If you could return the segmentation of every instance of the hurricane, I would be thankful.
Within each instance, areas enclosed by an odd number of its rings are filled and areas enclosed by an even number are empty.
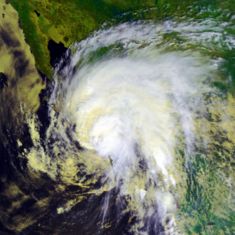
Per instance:
[[[233,163],[235,140],[235,102],[233,91],[229,90],[233,83],[233,68],[229,66],[235,55],[235,39],[232,33],[235,17],[222,12],[218,17],[199,18],[206,12],[201,11],[198,17],[174,17],[161,20],[136,20],[105,24],[86,38],[72,45],[55,68],[52,84],[46,88],[48,99],[43,120],[39,114],[27,113],[26,118],[31,144],[20,152],[18,158],[24,159],[29,183],[34,189],[38,183],[48,192],[37,198],[36,212],[27,215],[24,224],[42,227],[51,222],[51,232],[41,234],[79,234],[78,230],[85,234],[125,234],[148,235],[205,234],[232,234],[234,210],[234,178]],[[51,204],[55,221],[42,219],[48,213]],[[39,179],[48,180],[49,185],[40,184]],[[17,143],[20,149],[23,141],[18,138]],[[225,158],[228,164],[222,164]],[[30,229],[23,234],[30,234]]]
[[[190,20],[187,22],[168,20],[160,23],[140,21],[120,24],[99,30],[86,39],[72,46],[72,52],[66,58],[67,64],[63,67],[59,64],[55,73],[55,81],[49,102],[50,125],[47,130],[42,144],[39,137],[37,123],[33,116],[30,120],[31,131],[34,136],[34,147],[27,152],[28,166],[33,172],[44,172],[54,179],[58,179],[66,184],[77,185],[85,189],[87,194],[103,194],[103,199],[100,205],[98,220],[101,229],[109,226],[113,202],[120,220],[129,210],[127,232],[131,234],[185,234],[186,216],[181,207],[185,202],[181,199],[188,195],[187,189],[195,187],[187,181],[193,178],[192,173],[198,160],[208,162],[215,157],[212,144],[219,132],[227,132],[228,138],[226,146],[220,141],[219,148],[226,148],[232,154],[233,133],[227,124],[228,120],[234,124],[234,112],[225,112],[235,106],[230,101],[215,84],[226,80],[220,70],[226,60],[215,53],[221,50],[230,50],[235,48],[235,39],[225,32],[230,22],[217,23],[212,18],[205,21]],[[221,169],[217,169],[216,177],[229,182],[229,175],[225,176]],[[63,205],[57,208],[57,212],[64,213],[71,208]],[[231,185],[223,183],[229,195]],[[115,194],[115,202],[110,198]],[[208,177],[202,173],[201,178]]]

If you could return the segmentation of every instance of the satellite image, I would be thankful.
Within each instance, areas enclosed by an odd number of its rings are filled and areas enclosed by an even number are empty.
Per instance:
[[[235,0],[71,0],[0,0],[0,235],[235,235]]]

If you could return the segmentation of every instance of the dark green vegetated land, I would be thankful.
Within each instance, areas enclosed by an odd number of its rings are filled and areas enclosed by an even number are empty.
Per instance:
[[[129,0],[125,1],[117,0],[69,0],[65,1],[59,0],[42,1],[38,0],[10,0],[9,2],[13,5],[18,12],[20,19],[20,23],[25,34],[26,40],[28,42],[35,57],[38,69],[49,77],[51,77],[52,71],[50,64],[50,55],[48,49],[48,41],[51,39],[57,43],[61,42],[67,47],[74,43],[87,37],[92,32],[97,29],[105,22],[117,22],[121,20],[148,19],[161,19],[174,16],[191,16],[195,15],[204,7],[209,7],[212,9],[226,9],[235,10],[235,3],[232,1],[206,1],[186,0],[182,1],[164,0],[149,0],[145,1],[135,0]],[[220,13],[211,11],[211,15]],[[208,17],[208,13],[199,17]]]

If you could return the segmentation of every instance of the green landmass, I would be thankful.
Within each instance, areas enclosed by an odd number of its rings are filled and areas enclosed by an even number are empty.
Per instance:
[[[20,24],[24,32],[26,40],[30,46],[36,61],[37,68],[50,78],[52,74],[52,68],[50,64],[50,54],[48,50],[48,41],[51,39],[57,43],[62,42],[66,48],[78,41],[82,40],[95,30],[99,28],[104,22],[139,19],[160,19],[177,15],[193,15],[200,11],[201,8],[206,7],[217,9],[226,9],[235,10],[235,2],[214,0],[215,1],[203,0],[185,0],[181,1],[177,0],[125,0],[69,0],[65,1],[61,0],[8,0],[18,12],[20,20]],[[207,17],[209,13],[205,13],[199,17]],[[194,5],[198,6],[195,9]],[[214,14],[219,14],[216,11]],[[191,10],[189,12],[189,6]],[[213,14],[212,10],[210,14]]]

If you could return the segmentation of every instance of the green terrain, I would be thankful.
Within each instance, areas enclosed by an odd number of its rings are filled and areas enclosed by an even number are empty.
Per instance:
[[[51,77],[52,71],[50,64],[50,54],[48,50],[48,42],[50,39],[58,43],[63,43],[65,47],[69,47],[74,43],[82,40],[105,23],[113,23],[126,20],[145,19],[162,19],[177,16],[187,15],[193,17],[201,9],[205,7],[211,8],[211,16],[219,14],[215,11],[219,9],[224,10],[235,11],[235,1],[203,0],[148,0],[144,1],[138,0],[128,0],[124,1],[120,0],[69,0],[65,1],[59,0],[11,0],[9,1],[19,14],[20,24],[24,32],[27,43],[30,45],[32,52],[35,57],[37,68],[49,77]],[[200,17],[209,17],[207,13]],[[188,12],[189,6],[191,10]]]

